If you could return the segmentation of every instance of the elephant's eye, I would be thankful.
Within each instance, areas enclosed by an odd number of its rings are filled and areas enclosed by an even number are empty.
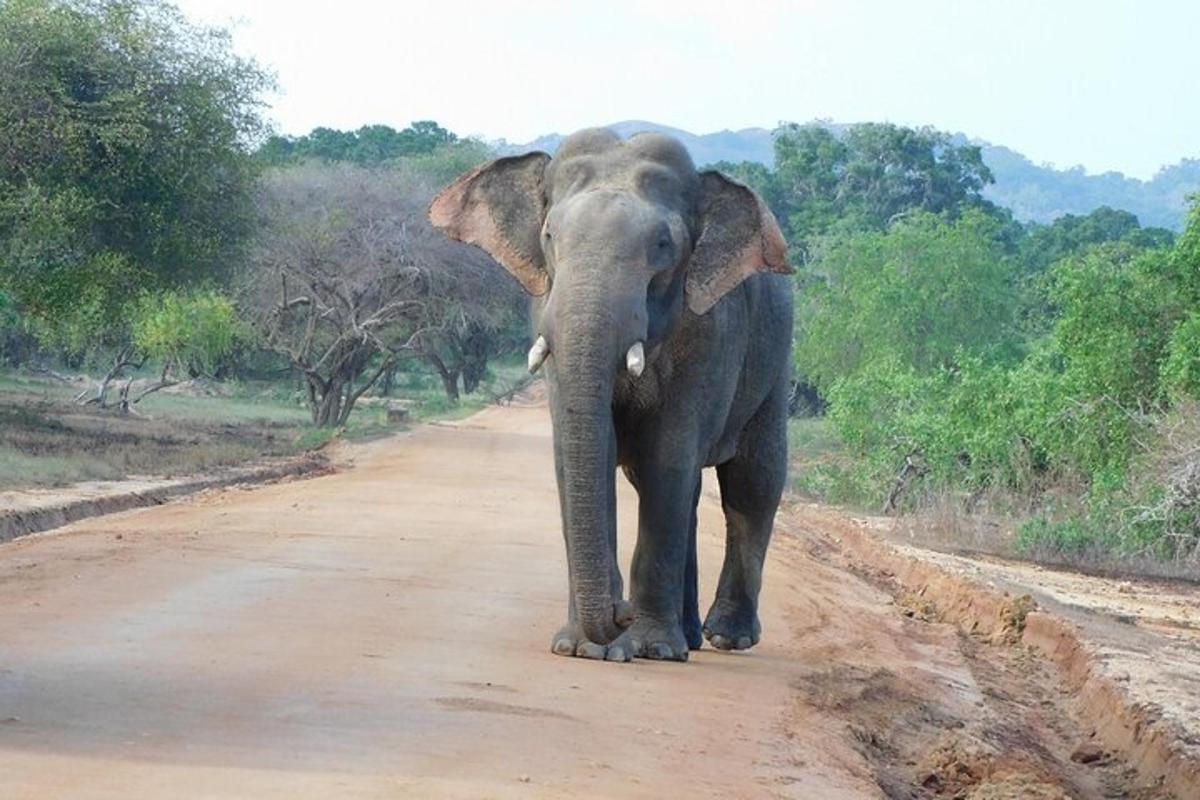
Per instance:
[[[674,243],[669,234],[664,231],[651,244],[648,254],[648,260],[651,267],[655,269],[664,269],[670,267],[674,260]]]

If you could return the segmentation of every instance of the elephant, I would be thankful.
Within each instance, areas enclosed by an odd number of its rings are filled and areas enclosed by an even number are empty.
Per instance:
[[[554,459],[568,565],[568,619],[550,643],[555,654],[623,662],[635,657],[685,662],[704,637],[718,650],[744,650],[758,643],[762,631],[757,612],[763,564],[786,477],[793,288],[785,241],[774,215],[754,191],[714,170],[697,170],[683,144],[669,136],[649,132],[623,139],[605,128],[581,130],[565,139],[554,157],[540,151],[496,159],[460,177],[433,200],[428,219],[449,237],[481,247],[534,297],[529,370],[544,368],[552,423]],[[716,595],[702,625],[699,617],[696,534],[702,468],[716,467],[726,525],[726,547]],[[621,468],[638,494],[638,528],[627,602],[617,557],[616,468]]]

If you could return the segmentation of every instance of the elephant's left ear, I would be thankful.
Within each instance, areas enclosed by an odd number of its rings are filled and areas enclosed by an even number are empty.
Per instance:
[[[793,271],[788,262],[787,247],[775,217],[761,198],[752,189],[717,172],[701,171],[699,209],[702,228],[687,268],[686,291],[688,305],[693,314],[704,314],[726,294],[752,275],[762,271],[789,273]]]

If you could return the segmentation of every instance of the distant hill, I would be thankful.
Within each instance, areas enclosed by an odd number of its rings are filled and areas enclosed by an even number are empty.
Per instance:
[[[1067,213],[1085,214],[1103,205],[1132,212],[1143,225],[1182,231],[1188,208],[1188,196],[1200,191],[1200,159],[1185,159],[1174,165],[1163,167],[1148,181],[1127,177],[1118,171],[1090,175],[1081,167],[1062,170],[1036,165],[1023,155],[1006,147],[976,141],[981,146],[983,158],[995,176],[996,182],[985,190],[985,196],[997,204],[1010,208],[1018,219],[1025,221],[1049,222]]]
[[[1080,167],[1063,170],[1035,164],[1023,155],[1009,148],[960,135],[961,142],[969,141],[981,147],[983,158],[997,180],[984,191],[985,196],[997,204],[1010,208],[1018,220],[1048,223],[1065,214],[1086,214],[1101,206],[1123,209],[1136,214],[1143,225],[1182,230],[1186,216],[1188,194],[1200,192],[1200,158],[1188,159],[1162,169],[1148,182],[1114,172],[1092,175]],[[647,131],[668,133],[680,138],[700,166],[722,161],[756,161],[770,166],[773,162],[772,132],[763,128],[748,128],[736,131],[727,130],[701,135],[647,121],[629,120],[606,126],[624,137]],[[523,145],[504,145],[506,153],[536,149],[554,153],[564,136],[556,133],[543,136]],[[846,126],[832,125],[835,130]]]

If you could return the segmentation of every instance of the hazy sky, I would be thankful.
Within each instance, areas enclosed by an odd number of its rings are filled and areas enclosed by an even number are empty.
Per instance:
[[[236,48],[274,70],[281,88],[271,112],[282,133],[303,133],[318,125],[349,129],[375,121],[401,127],[416,119],[434,119],[455,132],[524,142],[538,135],[628,119],[647,119],[699,133],[814,119],[929,124],[1013,147],[1036,161],[1148,177],[1159,167],[1200,153],[1200,0],[797,0],[793,2],[580,2],[440,0],[434,3],[270,0],[178,0],[193,19],[234,25]]]

